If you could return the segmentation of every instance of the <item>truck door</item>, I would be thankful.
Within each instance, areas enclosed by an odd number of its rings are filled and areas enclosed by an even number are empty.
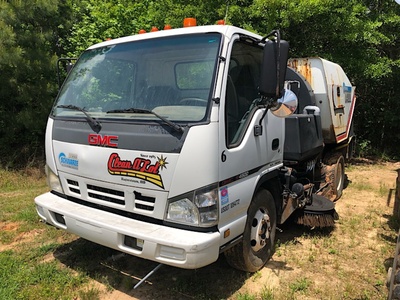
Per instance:
[[[224,79],[226,83],[222,92],[222,96],[219,115],[220,125],[220,164],[219,168],[220,178],[220,226],[226,224],[233,218],[243,220],[237,229],[239,235],[244,227],[244,223],[246,219],[247,208],[253,196],[254,190],[261,172],[267,172],[271,166],[279,164],[282,158],[284,142],[283,133],[283,119],[276,118],[269,111],[260,124],[265,108],[260,105],[258,89],[262,65],[263,49],[257,44],[248,42],[248,39],[237,37],[231,44],[230,52],[228,56]],[[255,133],[255,129],[260,128],[259,124],[262,128],[262,132]],[[231,227],[230,231],[234,231]]]

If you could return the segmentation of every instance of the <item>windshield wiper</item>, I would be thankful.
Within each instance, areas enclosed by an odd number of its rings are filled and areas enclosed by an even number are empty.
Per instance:
[[[99,133],[102,127],[101,123],[90,116],[86,110],[80,107],[73,105],[59,105],[55,107],[58,108],[59,108],[75,110],[82,112],[84,114],[89,125],[94,132]]]
[[[183,128],[177,124],[170,121],[167,118],[163,117],[152,111],[147,109],[133,108],[128,108],[126,109],[118,109],[107,111],[107,113],[134,113],[151,114],[155,116],[164,122],[176,131],[180,133],[183,133]]]

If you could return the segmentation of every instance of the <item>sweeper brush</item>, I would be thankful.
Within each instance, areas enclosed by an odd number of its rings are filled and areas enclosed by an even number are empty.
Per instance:
[[[316,227],[320,228],[327,227],[333,227],[336,219],[337,221],[339,217],[334,207],[335,207],[334,203],[328,199],[320,195],[313,194],[311,199],[312,201],[311,205],[306,205],[303,210],[299,210],[297,213],[296,223],[302,225],[309,227]]]

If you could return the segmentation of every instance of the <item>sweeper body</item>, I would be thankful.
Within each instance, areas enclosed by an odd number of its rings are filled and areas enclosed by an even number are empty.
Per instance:
[[[288,43],[280,39],[277,30],[264,38],[242,29],[225,25],[212,25],[159,31],[107,41],[93,46],[82,54],[64,82],[48,120],[46,135],[46,170],[51,191],[35,198],[38,215],[46,222],[89,240],[135,256],[182,268],[195,269],[214,263],[222,252],[233,267],[246,271],[253,272],[263,267],[273,253],[276,227],[295,214],[296,222],[309,226],[333,226],[336,214],[332,200],[341,196],[344,179],[344,161],[351,144],[351,119],[354,103],[354,89],[339,66],[319,58],[291,60],[288,67]]]

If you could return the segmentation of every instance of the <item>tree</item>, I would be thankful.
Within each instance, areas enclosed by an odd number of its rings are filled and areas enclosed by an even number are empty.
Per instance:
[[[400,41],[398,37],[400,30],[400,6],[393,1],[365,0],[301,0],[297,1],[289,0],[256,0],[252,1],[236,1],[236,5],[230,8],[232,22],[251,29],[262,34],[267,34],[271,29],[280,28],[282,36],[290,42],[291,57],[300,57],[319,56],[336,62],[342,66],[355,85],[358,98],[355,114],[355,130],[363,153],[387,155],[393,157],[400,156],[397,146],[400,142],[400,107],[397,102],[396,95],[400,95],[400,86],[397,82],[400,77]],[[235,14],[242,9],[241,14]]]
[[[57,57],[62,51],[57,43],[60,35],[65,33],[66,23],[62,22],[67,15],[68,8],[56,0],[42,1],[35,1],[31,0],[21,1],[0,1],[0,83],[0,150],[0,163],[6,167],[18,166],[26,163],[43,154],[44,134],[46,120],[53,100],[57,92],[56,85],[56,74],[55,69]]]
[[[110,38],[115,38],[137,34],[141,28],[149,32],[153,26],[161,30],[167,23],[174,28],[181,27],[184,17],[196,17],[199,24],[213,24],[219,19],[223,18],[225,10],[225,1],[202,1],[162,0],[158,1],[144,0],[139,2],[127,0],[111,0],[107,1],[91,0],[86,0],[80,1],[74,0],[70,0],[73,11],[74,24],[70,35],[66,37],[65,43],[71,56],[77,56],[88,47],[93,44],[103,41]]]

